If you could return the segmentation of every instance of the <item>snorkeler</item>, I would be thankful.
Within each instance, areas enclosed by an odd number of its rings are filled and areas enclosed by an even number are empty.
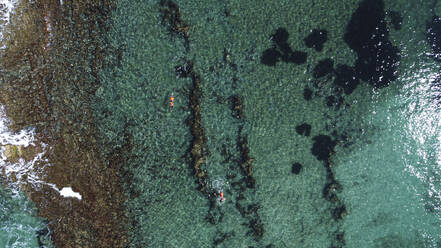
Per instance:
[[[174,106],[174,101],[175,99],[173,94],[173,92],[169,98],[169,102],[170,112],[171,112]]]

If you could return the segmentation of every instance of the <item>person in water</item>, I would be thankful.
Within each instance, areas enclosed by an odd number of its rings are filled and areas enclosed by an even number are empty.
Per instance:
[[[220,192],[220,202],[223,202],[225,199],[223,195],[223,192]]]
[[[174,102],[175,98],[174,99],[174,95],[173,92],[169,98],[169,104],[170,110],[171,112],[174,106]]]

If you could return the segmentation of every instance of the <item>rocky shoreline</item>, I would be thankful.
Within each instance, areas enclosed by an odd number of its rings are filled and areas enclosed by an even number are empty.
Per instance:
[[[123,207],[125,199],[119,168],[106,166],[107,162],[100,151],[97,133],[90,104],[92,98],[100,83],[99,72],[102,68],[105,54],[105,39],[100,36],[108,27],[108,20],[113,5],[112,1],[77,1],[72,3],[48,0],[30,3],[22,1],[15,9],[17,14],[10,24],[10,42],[6,41],[6,48],[1,61],[3,72],[0,95],[0,104],[4,105],[7,116],[11,121],[10,129],[15,132],[30,127],[35,127],[37,143],[41,142],[50,147],[36,166],[37,170],[43,170],[45,184],[36,187],[25,180],[22,189],[35,204],[40,215],[48,220],[52,241],[56,247],[124,247],[127,241],[126,218]],[[20,158],[29,159],[39,151],[38,147],[20,147],[6,144],[4,147],[6,155],[11,163]],[[66,198],[49,185],[55,185],[58,189],[69,187],[82,195],[82,199]]]

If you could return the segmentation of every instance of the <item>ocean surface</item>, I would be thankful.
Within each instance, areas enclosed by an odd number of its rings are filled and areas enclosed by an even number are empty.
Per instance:
[[[367,247],[408,247],[441,248],[441,33],[441,3],[435,0],[302,0],[247,0],[141,1],[115,0],[115,7],[110,16],[110,28],[103,34],[113,51],[105,59],[111,62],[99,72],[100,84],[92,96],[91,105],[100,149],[105,158],[118,148],[124,156],[122,179],[127,197],[124,206],[128,220],[128,247]],[[51,247],[47,220],[39,217],[37,208],[15,184],[9,184],[7,171],[18,168],[25,173],[26,169],[6,160],[4,146],[32,138],[15,134],[5,126],[8,116],[1,111],[0,142],[1,147],[0,178],[4,186],[0,191],[0,247]],[[169,97],[174,95],[174,108],[169,107]],[[13,6],[14,1],[2,1]],[[199,157],[204,162],[196,166]],[[195,155],[200,146],[202,153]]]

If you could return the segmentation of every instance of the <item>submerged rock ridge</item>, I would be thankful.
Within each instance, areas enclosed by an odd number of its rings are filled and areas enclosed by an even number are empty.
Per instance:
[[[160,11],[162,15],[162,25],[168,25],[171,32],[175,34],[179,35],[184,38],[185,43],[185,47],[188,52],[189,48],[189,37],[188,33],[190,26],[184,22],[181,18],[181,14],[179,10],[179,6],[174,2],[170,0],[161,0],[160,3],[161,8]]]
[[[192,86],[189,93],[189,107],[191,111],[191,116],[186,123],[190,126],[190,128],[193,139],[191,143],[190,152],[192,163],[193,174],[197,178],[197,182],[199,186],[199,190],[205,194],[209,194],[207,187],[207,171],[203,168],[206,161],[206,155],[208,152],[206,145],[206,139],[205,130],[202,125],[201,108],[201,99],[202,95],[201,82],[201,78],[194,70],[192,61],[186,61],[184,65],[175,67],[175,70],[177,77],[184,78],[190,77],[192,81]],[[160,0],[160,11],[162,15],[162,24],[168,26],[173,33],[178,34],[185,40],[185,46],[187,53],[189,49],[189,40],[188,31],[190,27],[182,20],[178,5],[174,2],[170,0]]]
[[[202,95],[201,82],[200,76],[195,73],[193,69],[193,62],[187,62],[184,66],[178,68],[185,68],[185,72],[179,75],[186,77],[190,77],[192,81],[192,88],[190,91],[190,108],[192,116],[190,118],[188,123],[190,127],[191,133],[193,137],[190,150],[192,161],[193,173],[196,178],[199,185],[199,190],[204,193],[208,194],[207,183],[207,173],[203,166],[206,162],[206,155],[208,152],[206,145],[206,139],[205,130],[202,125],[201,108],[201,99]]]
[[[250,228],[246,234],[252,237],[257,241],[263,237],[264,227],[258,213],[260,206],[245,197],[245,191],[255,189],[255,180],[253,176],[252,158],[250,157],[247,138],[243,131],[244,117],[244,102],[240,95],[234,94],[228,98],[231,110],[231,114],[238,131],[233,133],[234,138],[227,138],[219,151],[225,160],[220,163],[226,166],[226,184],[232,185],[231,189],[217,185],[216,175],[208,175],[207,158],[210,154],[208,147],[206,133],[202,120],[201,103],[203,96],[201,78],[196,72],[192,61],[185,59],[184,64],[174,67],[177,78],[190,78],[192,83],[189,89],[189,105],[190,115],[186,122],[190,129],[192,140],[189,150],[191,161],[192,173],[196,179],[199,191],[208,199],[209,209],[205,219],[209,224],[216,225],[221,223],[227,213],[223,209],[222,205],[232,201],[242,217],[241,221]],[[187,53],[189,49],[189,37],[187,31],[189,27],[182,21],[177,4],[171,1],[161,1],[161,13],[163,13],[163,24],[170,27],[173,32],[184,38]],[[235,231],[219,231],[219,235],[214,238],[212,243],[214,248],[221,245],[227,240],[237,236]],[[237,71],[237,65],[232,62],[228,49],[223,50],[223,64],[231,67],[233,71]],[[234,198],[228,198],[227,202],[218,197],[222,189],[226,195],[238,195]],[[233,76],[230,82],[233,90],[237,87],[237,77]],[[226,98],[216,95],[219,104],[227,103]],[[211,66],[209,71],[214,71],[216,66]]]
[[[22,179],[21,188],[36,205],[39,215],[47,219],[53,244],[57,247],[125,247],[127,238],[126,229],[126,219],[123,207],[125,199],[120,178],[120,168],[116,166],[109,166],[99,147],[95,124],[90,106],[94,93],[100,84],[99,72],[105,64],[103,58],[108,54],[106,40],[100,35],[108,29],[108,19],[113,8],[113,1],[93,1],[83,0],[72,2],[62,2],[53,0],[21,1],[17,4],[14,15],[7,27],[8,31],[2,44],[5,48],[1,53],[1,62],[2,73],[0,95],[0,104],[4,105],[6,115],[12,121],[8,126],[12,132],[31,128],[35,129],[35,144],[44,144],[46,148],[40,150],[39,145],[34,147],[6,146],[9,159],[2,171],[7,171],[19,157],[27,160],[41,150],[45,152],[39,162],[34,164],[34,169],[40,172],[41,177],[32,181],[25,175],[15,179],[8,174],[1,176],[8,177],[11,181]],[[82,197],[66,197],[69,190]]]
[[[256,181],[253,175],[253,159],[250,155],[250,150],[248,144],[248,139],[244,131],[244,115],[243,117],[244,101],[239,96],[235,96],[232,111],[241,113],[240,118],[241,122],[238,128],[237,148],[239,151],[240,157],[238,161],[239,162],[243,177],[240,181],[234,183],[234,187],[238,192],[235,205],[237,210],[239,211],[242,217],[247,219],[249,230],[246,234],[253,236],[256,241],[258,241],[263,237],[265,229],[264,228],[264,224],[261,220],[258,210],[260,209],[260,204],[251,201],[244,196],[245,190],[255,190]]]
[[[312,138],[314,142],[311,151],[312,153],[318,160],[323,162],[327,172],[326,177],[326,181],[325,185],[323,189],[323,197],[332,203],[334,208],[331,212],[335,220],[341,220],[347,214],[345,204],[338,198],[337,193],[342,192],[342,187],[340,183],[336,180],[332,167],[331,155],[334,153],[334,149],[337,144],[338,140],[333,140],[330,136],[324,135],[318,135]],[[336,232],[335,247],[344,247],[344,232]]]

